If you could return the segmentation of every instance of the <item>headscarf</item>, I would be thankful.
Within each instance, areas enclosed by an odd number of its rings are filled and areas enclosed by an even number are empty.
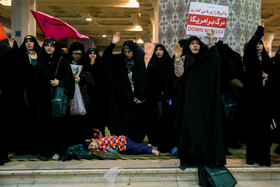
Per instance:
[[[149,94],[157,94],[154,96],[158,96],[163,90],[165,94],[164,97],[169,97],[171,93],[171,91],[170,82],[173,69],[172,70],[172,65],[171,58],[169,54],[164,45],[160,44],[157,44],[154,49],[153,55],[152,56],[148,64],[148,69],[147,67],[149,81],[148,88]],[[159,59],[156,54],[156,49],[160,47],[163,51],[163,56]],[[151,93],[154,92],[154,91],[159,93]]]
[[[136,62],[139,56],[140,55],[138,50],[137,45],[134,41],[130,40],[126,40],[128,41],[125,41],[122,47],[122,49],[121,54],[123,58],[125,58],[127,68],[129,72],[133,71],[134,67],[135,64],[133,64],[138,62]],[[124,49],[126,48],[132,51],[133,53],[133,55],[131,59],[127,59],[126,55],[124,53]]]
[[[25,36],[24,40],[20,47],[20,50],[22,54],[27,54],[27,50],[25,44],[29,38],[34,44],[34,48],[33,50],[38,54],[40,50],[41,47],[40,46],[38,42],[35,37],[31,35],[26,35],[28,36]]]
[[[189,66],[193,64],[196,58],[200,56],[205,52],[206,52],[208,48],[207,45],[202,42],[199,38],[195,36],[191,36],[191,37],[187,39],[185,46],[184,45],[183,51],[185,51],[185,66]],[[199,50],[198,54],[196,54],[192,53],[189,47],[192,41],[193,41],[196,40],[198,41],[200,46],[200,50]]]
[[[72,64],[74,60],[75,63],[77,63],[77,65],[84,65],[85,57],[85,55],[84,44],[83,44],[79,42],[73,42],[70,46],[68,52],[68,59]],[[75,53],[81,53],[82,55],[80,59],[76,60],[73,59],[72,55],[73,51]]]
[[[46,38],[43,43],[43,45],[40,51],[38,59],[38,61],[42,66],[45,62],[46,63],[58,62],[58,60],[60,57],[60,48],[59,50],[56,44],[56,41],[52,38]],[[45,46],[49,43],[53,43],[52,44],[55,48],[55,50],[53,54],[47,54],[45,50]]]
[[[161,44],[157,44],[154,49],[154,51],[150,60],[149,65],[152,61],[152,63],[158,61],[170,61],[171,59],[171,58],[169,54],[164,45]],[[156,50],[159,46],[163,51],[163,56],[160,58],[158,58],[156,54]]]
[[[95,52],[95,53],[97,56],[95,60],[95,63],[100,64],[101,64],[101,57],[98,50],[95,48],[92,47],[88,49],[86,53],[86,60],[89,64],[91,60],[89,59],[89,55],[92,51]]]
[[[101,70],[101,64],[102,66],[101,57],[98,50],[95,48],[92,47],[88,49],[86,53],[86,58],[85,56],[86,61],[85,68],[89,70],[93,75],[93,76],[98,73],[99,74]],[[95,63],[92,65],[90,64],[91,60],[89,57],[89,55],[93,50],[97,56],[95,60]]]

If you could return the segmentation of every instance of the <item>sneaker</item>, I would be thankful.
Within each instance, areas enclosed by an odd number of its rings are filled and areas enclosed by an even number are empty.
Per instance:
[[[52,160],[56,160],[59,159],[60,155],[59,154],[55,154],[52,156]]]

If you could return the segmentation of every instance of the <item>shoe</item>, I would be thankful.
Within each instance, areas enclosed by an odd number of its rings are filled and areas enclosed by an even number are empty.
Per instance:
[[[246,163],[246,164],[250,165],[254,165],[255,161],[251,160],[247,160]]]
[[[52,156],[52,160],[58,160],[60,156],[59,154],[55,154]]]
[[[179,165],[179,169],[184,170],[189,167],[189,165],[185,163]]]

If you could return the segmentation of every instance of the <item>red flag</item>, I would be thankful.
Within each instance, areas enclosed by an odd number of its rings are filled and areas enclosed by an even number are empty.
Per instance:
[[[2,41],[4,39],[8,38],[8,37],[4,29],[4,28],[0,22],[0,41]]]
[[[37,23],[41,29],[44,34],[44,35],[47,39],[48,37],[53,38],[84,38],[89,39],[89,37],[82,35],[76,31],[73,27],[57,18],[56,18],[44,13],[30,9],[31,12],[36,20]]]

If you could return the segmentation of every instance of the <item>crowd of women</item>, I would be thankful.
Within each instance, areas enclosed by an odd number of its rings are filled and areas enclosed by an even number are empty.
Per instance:
[[[35,37],[27,35],[19,48],[14,39],[0,41],[1,55],[1,114],[3,118],[1,124],[1,162],[7,161],[9,151],[18,154],[40,154],[42,159],[57,159],[64,154],[68,146],[80,143],[91,135],[91,128],[99,129],[104,135],[106,126],[112,135],[124,135],[130,137],[133,141],[142,143],[146,135],[150,144],[157,147],[160,152],[169,152],[172,148],[177,147],[180,161],[180,169],[203,164],[225,165],[229,147],[239,142],[245,143],[247,164],[257,164],[263,166],[271,166],[270,151],[272,141],[270,125],[273,122],[279,123],[279,101],[277,85],[280,80],[279,50],[273,58],[269,57],[261,39],[264,34],[264,20],[260,20],[258,27],[255,33],[245,46],[243,57],[221,41],[214,43],[214,33],[207,33],[208,45],[204,44],[198,37],[194,36],[179,41],[173,48],[174,55],[169,54],[164,45],[156,44],[151,59],[146,67],[144,59],[145,53],[133,40],[128,40],[123,43],[120,54],[113,53],[114,47],[119,43],[121,36],[119,32],[114,33],[112,42],[104,51],[101,58],[96,48],[90,48],[86,50],[83,44],[79,42],[73,42],[69,47],[67,52],[63,51],[55,39],[46,38],[40,47]],[[65,116],[59,118],[51,116],[51,90],[55,87],[63,87],[66,91],[69,103],[69,107]],[[86,110],[86,115],[71,115],[70,108],[70,103],[75,94],[77,84],[79,87]],[[82,72],[78,75],[73,75],[71,65],[82,65]]]

